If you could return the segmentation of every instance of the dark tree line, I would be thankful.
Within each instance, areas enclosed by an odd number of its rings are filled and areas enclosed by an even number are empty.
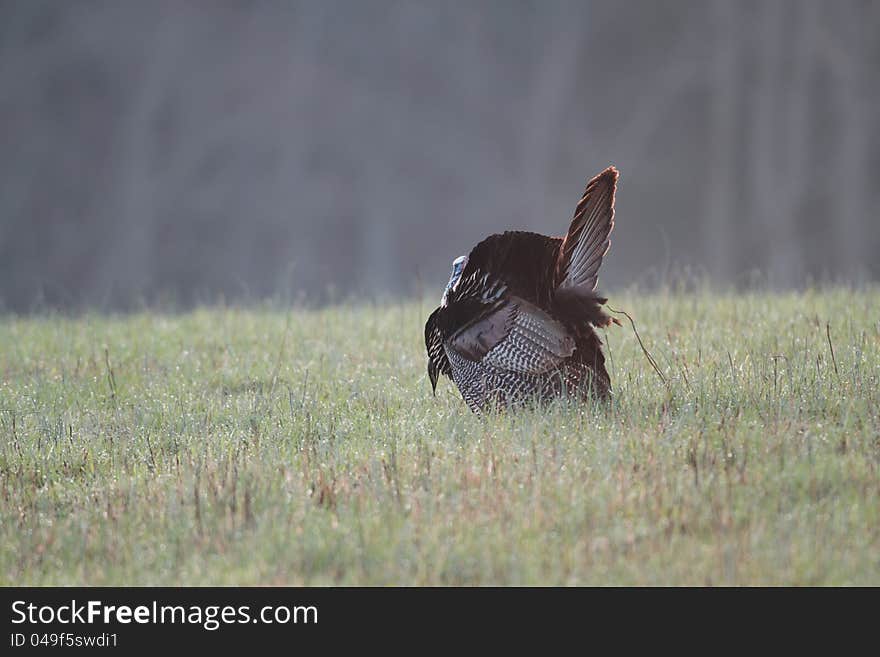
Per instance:
[[[302,294],[318,299],[441,291],[450,261],[487,233],[513,227],[561,233],[588,177],[614,162],[622,172],[617,225],[602,281],[606,286],[655,285],[684,267],[722,283],[745,284],[755,271],[775,286],[799,286],[816,279],[878,279],[880,146],[880,3],[855,0],[604,2],[152,2],[0,2],[0,308],[19,311],[48,306],[130,307],[144,300],[202,301]]]

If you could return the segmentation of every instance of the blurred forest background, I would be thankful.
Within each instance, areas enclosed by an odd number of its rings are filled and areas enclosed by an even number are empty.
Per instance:
[[[621,169],[617,222],[600,287],[654,286],[685,270],[724,285],[804,286],[812,281],[880,279],[880,2],[860,0],[522,2],[352,1],[269,2],[0,0],[0,310],[25,311],[46,307],[124,309],[145,302],[195,303],[277,296],[318,300],[442,292],[451,261],[488,233],[514,228],[559,234],[565,230],[587,179],[611,163]]]

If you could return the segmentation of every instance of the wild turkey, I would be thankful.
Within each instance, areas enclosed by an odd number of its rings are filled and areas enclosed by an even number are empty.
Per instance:
[[[439,307],[428,317],[425,330],[429,377],[435,394],[439,374],[452,378],[471,410],[478,413],[491,406],[509,406],[533,399],[545,401],[564,394],[587,400],[591,394],[601,399],[609,398],[611,387],[599,338],[594,328],[608,325],[612,320],[600,307],[608,300],[595,293],[600,265],[610,245],[609,237],[614,224],[614,200],[618,171],[611,166],[589,182],[565,237],[551,237],[530,232],[512,231],[491,235],[475,246],[468,255],[456,259]]]

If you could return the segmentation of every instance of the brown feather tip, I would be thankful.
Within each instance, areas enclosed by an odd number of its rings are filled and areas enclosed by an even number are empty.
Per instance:
[[[616,183],[619,177],[619,171],[613,164],[604,170],[596,176],[593,180],[598,180],[609,176],[613,178],[613,182]]]

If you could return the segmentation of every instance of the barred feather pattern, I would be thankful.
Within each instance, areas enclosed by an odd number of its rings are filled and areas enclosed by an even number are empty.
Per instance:
[[[608,386],[601,378],[595,377],[592,369],[583,363],[567,361],[559,367],[538,375],[524,373],[497,367],[484,362],[475,362],[462,357],[454,349],[445,349],[452,371],[452,378],[467,405],[474,413],[479,414],[491,407],[502,407],[522,405],[532,400],[546,402],[561,396],[573,396],[588,400],[592,394],[604,399],[609,393]]]
[[[490,304],[500,299],[507,290],[507,285],[499,279],[491,277],[489,273],[477,268],[460,282],[456,288],[450,295],[450,303],[465,299],[474,299],[483,304]]]
[[[538,373],[556,367],[575,351],[575,341],[562,326],[548,318],[543,321],[530,313],[521,311],[515,306],[512,325],[506,338],[487,353],[483,360],[487,365],[522,373]]]
[[[425,340],[429,361],[436,366],[438,372],[451,377],[451,370],[448,360],[445,355],[445,350],[443,346],[443,336],[438,326],[434,323],[429,321],[426,330]]]

